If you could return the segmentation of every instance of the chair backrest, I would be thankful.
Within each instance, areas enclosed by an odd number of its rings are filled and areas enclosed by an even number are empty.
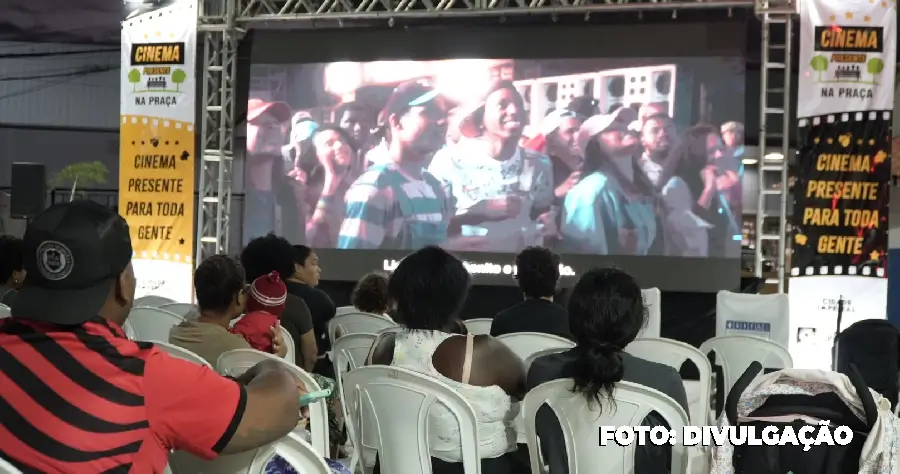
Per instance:
[[[216,369],[220,374],[228,376],[239,376],[258,363],[267,360],[273,360],[282,364],[296,377],[304,384],[308,392],[318,391],[322,389],[311,375],[296,365],[274,355],[251,349],[236,349],[222,354],[217,360]],[[325,400],[320,400],[309,405],[309,409],[312,445],[321,455],[326,457],[329,453],[328,409]]]
[[[336,308],[335,316],[339,316],[344,314],[353,313],[359,312],[359,310],[353,306],[351,305],[347,305],[349,306],[341,306]]]
[[[280,331],[286,346],[286,353],[284,359],[288,361],[293,364],[296,364],[296,346],[294,341],[292,337],[289,332],[285,329],[283,327],[279,326]]]
[[[133,306],[136,307],[155,307],[157,308],[163,305],[172,303],[176,303],[176,301],[169,298],[160,296],[153,295],[149,295],[135,299]]]
[[[183,318],[169,311],[152,307],[138,307],[132,309],[128,316],[128,320],[134,330],[136,339],[144,341],[161,342],[168,342],[170,332],[171,328],[183,322]]]
[[[528,332],[520,332],[501,335],[496,338],[507,346],[524,361],[535,353],[549,349],[559,349],[566,350],[575,347],[575,343],[569,340],[559,336],[544,333]]]
[[[680,371],[682,365],[689,360],[698,368],[700,382],[698,397],[690,407],[690,419],[694,425],[709,425],[711,421],[709,416],[710,410],[712,375],[712,367],[706,355],[696,348],[690,345],[676,340],[661,338],[638,338],[625,347],[624,351],[636,357],[668,366]]]
[[[11,314],[10,308],[5,305],[1,304],[0,305],[0,319],[6,318],[10,316]]]
[[[20,470],[15,467],[7,461],[0,458],[0,474],[22,474]]]
[[[394,324],[396,325],[389,327],[381,329],[376,333],[378,335],[390,333],[396,333],[404,330],[402,326]]]
[[[641,426],[645,417],[655,410],[675,433],[681,433],[684,426],[689,424],[687,415],[677,402],[664,394],[648,387],[628,382],[616,382],[614,391],[615,409],[605,400],[601,412],[590,408],[584,395],[570,392],[573,385],[572,379],[560,379],[539,385],[528,392],[522,404],[525,420],[525,428],[533,473],[542,472],[536,429],[536,416],[539,408],[545,404],[553,410],[561,425],[568,455],[568,473],[589,472],[593,474],[629,474],[634,472],[634,457],[636,442],[622,448],[612,441],[600,446],[600,426]],[[680,442],[672,446],[670,473],[684,473],[688,467],[688,449]]]
[[[456,417],[459,424],[463,470],[464,474],[481,474],[478,446],[477,420],[473,408],[461,394],[446,384],[434,378],[402,368],[389,366],[366,366],[347,372],[343,378],[343,388],[350,415],[349,422],[354,424],[355,446],[362,446],[363,431],[374,430],[376,436],[372,437],[377,445],[381,472],[432,474],[428,439],[429,412],[436,404],[440,404]],[[374,420],[361,425],[361,419]],[[364,417],[365,412],[370,412],[372,416]]]
[[[166,342],[156,341],[152,342],[160,349],[174,357],[208,367],[212,369],[213,367],[204,359],[195,353],[191,351]]]
[[[158,306],[161,309],[166,310],[178,315],[183,319],[187,318],[189,314],[194,313],[199,313],[199,308],[195,305],[187,303],[169,303]]]
[[[358,312],[352,312],[338,315],[328,321],[327,329],[330,342],[333,345],[337,337],[338,328],[342,333],[342,335],[361,333],[367,333],[374,334],[383,329],[396,326],[396,323],[380,315]]]
[[[467,330],[470,334],[477,335],[489,335],[493,319],[491,318],[477,318],[463,321],[465,325]]]
[[[744,372],[752,362],[759,361],[765,369],[776,369],[793,368],[792,358],[787,349],[771,340],[758,337],[737,335],[712,338],[701,344],[700,351],[707,355],[711,352],[715,353],[716,365],[722,366],[723,389],[726,396],[736,381]]]
[[[553,347],[547,349],[541,350],[533,353],[524,360],[526,375],[531,365],[537,358],[547,355],[559,353],[568,350],[567,348],[559,347]]]
[[[342,383],[342,376],[349,371],[364,366],[369,353],[378,338],[378,334],[358,333],[341,336],[337,339],[332,347],[331,356],[334,367],[336,385],[340,398],[344,419],[349,420],[350,416],[345,399]],[[366,446],[371,447],[373,443],[368,438],[363,440],[364,445],[360,446],[354,445],[350,468],[354,470],[362,455],[371,453],[362,453]],[[346,423],[349,439],[354,443],[356,438],[353,433],[354,423]]]
[[[122,328],[125,333],[126,337],[131,340],[137,340],[137,335],[135,330],[131,323],[127,320],[123,323]]]
[[[639,337],[644,338],[657,338],[661,337],[661,291],[657,288],[650,288],[641,290],[647,312],[647,323],[640,333]]]

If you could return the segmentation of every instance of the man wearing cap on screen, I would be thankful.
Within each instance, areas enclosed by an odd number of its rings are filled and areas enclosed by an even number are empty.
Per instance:
[[[381,114],[387,133],[386,139],[389,162],[372,166],[353,183],[346,194],[346,212],[336,247],[344,249],[417,249],[425,246],[442,244],[446,240],[448,221],[453,212],[451,201],[442,188],[441,183],[424,169],[436,151],[444,145],[446,130],[446,113],[438,103],[438,92],[423,82],[411,81],[402,84],[395,89]]]
[[[29,273],[9,316],[0,322],[0,457],[25,472],[164,472],[171,449],[184,450],[207,460],[220,454],[242,452],[271,443],[287,434],[299,422],[301,386],[278,362],[258,364],[236,380],[226,379],[207,367],[171,357],[151,343],[127,340],[122,327],[132,307],[136,284],[131,260],[133,252],[127,222],[114,212],[92,201],[76,201],[52,206],[29,222],[24,238],[24,263]]]
[[[628,127],[637,119],[637,113],[631,107],[623,107],[610,114],[591,117],[581,127],[578,138],[579,148],[584,153],[583,178],[565,197],[561,229],[563,251],[573,253],[611,255],[634,255],[663,254],[664,246],[661,227],[655,206],[655,188],[638,167],[635,159],[640,147],[637,135]]]
[[[287,214],[289,218],[281,233],[295,243],[301,243],[305,234],[305,222],[304,213],[293,187],[301,185],[295,180],[286,178],[288,170],[285,170],[282,148],[285,142],[285,123],[291,120],[291,111],[288,105],[282,102],[267,102],[260,99],[250,99],[248,103],[247,125],[246,189],[244,243],[277,230],[275,218],[276,205],[282,205],[282,214]]]

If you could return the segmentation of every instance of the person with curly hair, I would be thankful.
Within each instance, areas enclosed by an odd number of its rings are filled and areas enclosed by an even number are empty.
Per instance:
[[[391,308],[391,302],[388,293],[388,281],[387,277],[379,273],[369,273],[361,278],[356,285],[351,295],[351,303],[355,308],[361,312],[389,317],[388,313]]]
[[[542,247],[528,247],[517,255],[515,261],[515,277],[519,287],[524,295],[525,301],[503,310],[496,315],[491,326],[491,336],[496,336],[518,332],[537,332],[551,334],[571,339],[566,309],[553,301],[560,275],[559,268],[559,257],[549,249]]]

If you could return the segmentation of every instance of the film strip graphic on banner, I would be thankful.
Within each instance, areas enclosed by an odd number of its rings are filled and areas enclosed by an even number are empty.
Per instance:
[[[195,200],[195,140],[197,0],[178,0],[174,5],[140,14],[123,23],[122,38],[119,197],[119,211],[129,224],[134,252],[133,265],[138,284],[136,296],[154,295],[166,297],[178,302],[190,302],[193,297],[192,285]]]
[[[889,205],[891,128],[892,114],[886,110],[825,115],[800,119],[800,137],[802,146],[794,191],[795,195],[792,276],[836,275],[885,276]]]

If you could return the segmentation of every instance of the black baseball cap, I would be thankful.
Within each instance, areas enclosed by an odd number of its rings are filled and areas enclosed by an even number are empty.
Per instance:
[[[129,264],[133,254],[128,225],[124,219],[113,211],[93,201],[80,200],[54,205],[35,217],[27,226],[23,240],[23,261],[27,273],[23,286],[12,305],[11,312],[15,318],[66,325],[79,325],[98,315],[119,276]]]
[[[408,81],[401,84],[394,89],[385,106],[379,115],[379,124],[386,125],[391,114],[395,114],[402,113],[415,106],[424,106],[435,101],[440,96],[439,92],[424,81]]]

